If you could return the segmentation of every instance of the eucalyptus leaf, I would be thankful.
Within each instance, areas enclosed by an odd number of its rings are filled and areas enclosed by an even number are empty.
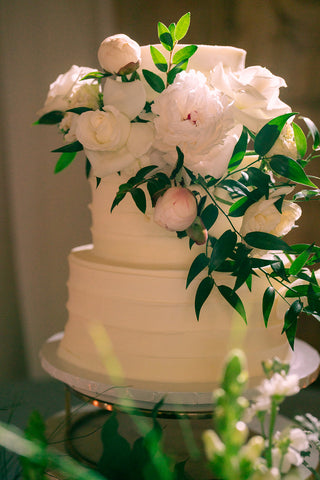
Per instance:
[[[241,316],[245,322],[246,323],[248,322],[247,321],[245,309],[243,304],[240,298],[236,292],[229,287],[224,285],[219,285],[218,288],[220,293],[227,301]]]
[[[161,22],[159,22],[158,25],[158,36],[161,43],[166,50],[171,51],[172,51],[174,43],[172,36],[168,28]]]
[[[161,93],[164,89],[165,91],[165,84],[162,78],[153,72],[145,69],[143,69],[142,72],[146,81],[151,87],[154,90],[158,93]]]
[[[63,170],[72,163],[77,153],[78,152],[66,152],[62,153],[57,162],[55,166],[54,173],[58,173]]]
[[[275,297],[275,290],[274,288],[270,286],[265,291],[263,297],[262,306],[264,322],[266,327],[267,327],[269,318],[273,305]]]
[[[301,166],[294,160],[290,158],[283,155],[274,155],[270,161],[270,166],[273,171],[278,174],[295,182],[300,184],[317,188],[317,187],[309,178],[306,174]]]
[[[167,72],[168,66],[166,59],[162,53],[155,47],[152,45],[151,44],[150,49],[151,55],[154,63],[157,68],[162,72]]]
[[[209,260],[205,253],[200,253],[193,261],[190,267],[187,278],[186,285],[187,289],[190,284],[196,277],[199,274],[208,266]]]
[[[243,129],[243,130],[239,139],[237,143],[234,148],[232,156],[229,162],[228,169],[229,173],[235,170],[241,163],[245,155],[247,149],[248,139],[248,134],[246,129]]]
[[[261,156],[265,156],[269,151],[272,147],[279,136],[281,131],[288,119],[297,113],[287,113],[279,116],[273,119],[265,125],[262,128],[256,135],[254,144],[254,148],[257,154]]]
[[[305,135],[303,131],[300,126],[293,122],[292,127],[294,132],[294,136],[298,154],[299,154],[300,158],[304,157],[307,151],[307,140]]]
[[[208,276],[207,275],[200,283],[197,289],[195,299],[195,311],[198,322],[201,310],[204,304],[211,292],[214,286],[214,281],[212,277]]]
[[[191,56],[197,51],[198,47],[195,45],[189,45],[182,48],[175,53],[173,57],[172,62],[174,64],[178,64],[182,62],[188,61]]]
[[[289,252],[290,251],[290,247],[285,241],[278,237],[269,233],[257,231],[255,232],[250,232],[244,237],[244,241],[249,245],[255,248],[267,250],[281,250]]]
[[[60,111],[52,111],[50,112],[49,112],[40,117],[34,124],[38,124],[51,125],[56,124],[61,122],[64,116],[64,113]]]
[[[191,14],[190,12],[189,12],[185,14],[179,19],[175,28],[175,38],[178,42],[179,41],[185,36],[190,26]]]
[[[54,150],[52,150],[53,153],[57,153],[72,152],[77,152],[83,150],[83,146],[82,145],[79,141],[75,141],[75,142],[68,144]]]

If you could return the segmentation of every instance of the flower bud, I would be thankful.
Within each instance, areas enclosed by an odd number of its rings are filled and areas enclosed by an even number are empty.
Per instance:
[[[225,446],[224,445],[217,434],[212,430],[207,430],[203,432],[202,438],[204,443],[204,447],[206,455],[206,456],[210,462],[215,455],[221,455],[223,454],[225,450]]]
[[[118,75],[124,75],[132,73],[140,66],[141,60],[141,49],[137,42],[136,42],[126,35],[122,34],[118,34],[106,38],[100,45],[98,52],[98,59],[102,68],[108,72],[117,74]]]
[[[159,225],[171,231],[183,231],[191,225],[197,216],[197,204],[194,195],[186,188],[178,186],[179,187],[171,187],[158,199],[154,209],[154,221]]]
[[[242,456],[253,462],[260,456],[263,451],[265,447],[265,442],[262,436],[257,435],[252,437],[251,437],[247,443],[241,450],[241,452]]]

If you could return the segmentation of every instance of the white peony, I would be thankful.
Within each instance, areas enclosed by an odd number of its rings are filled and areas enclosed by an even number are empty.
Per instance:
[[[73,65],[66,73],[59,75],[57,79],[50,86],[48,94],[43,108],[37,113],[41,116],[52,111],[65,111],[71,108],[79,107],[83,106],[94,109],[98,108],[99,96],[99,89],[96,79],[80,80],[87,74],[95,71],[96,70],[86,67],[80,67]]]
[[[188,228],[194,221],[197,215],[197,203],[194,195],[188,189],[178,186],[170,188],[158,199],[154,209],[154,221],[159,225],[171,231],[182,231]]]
[[[127,116],[131,120],[138,116],[144,108],[146,100],[146,93],[145,88],[142,82],[138,80],[131,82],[120,82],[110,78],[107,78],[104,86],[103,95],[104,106],[112,105]]]
[[[122,34],[118,34],[105,38],[101,44],[98,51],[98,59],[101,66],[104,69],[108,72],[120,75],[128,74],[134,72],[139,66],[141,62],[141,49],[137,42],[136,42],[126,35]]]
[[[230,103],[225,96],[216,90],[209,88],[206,82],[206,78],[201,72],[191,71],[178,74],[174,82],[156,98],[152,107],[153,113],[157,115],[154,121],[156,133],[156,140],[155,145],[160,151],[165,152],[165,159],[169,165],[175,166],[177,159],[176,146],[180,147],[184,155],[184,164],[194,172],[219,178],[225,173],[235,145],[241,132],[241,126],[236,127],[230,109]]]
[[[266,123],[275,117],[285,113],[291,112],[291,108],[279,99],[279,89],[286,86],[285,82],[281,77],[275,76],[267,69],[259,66],[253,66],[234,72],[230,68],[226,68],[226,70],[221,63],[212,70],[210,78],[210,82],[212,86],[219,89],[225,94],[234,102],[233,106],[235,111],[234,114],[238,122],[239,122],[254,132],[258,132],[262,127]]]
[[[300,218],[302,211],[299,205],[287,200],[283,201],[281,214],[274,204],[280,198],[279,193],[272,196],[272,195],[267,199],[263,198],[249,207],[244,214],[240,231],[241,235],[244,236],[250,232],[258,231],[272,234],[279,237],[286,235],[292,229],[295,224],[295,221]]]
[[[295,140],[293,128],[291,124],[287,122],[284,126],[278,138],[272,147],[267,154],[268,158],[274,155],[284,155],[296,160],[298,159],[298,155],[297,148]]]
[[[89,160],[93,168],[93,174],[98,177],[102,177],[126,168],[134,162],[136,158],[145,153],[150,148],[153,138],[153,128],[148,124],[131,124],[127,116],[120,112],[113,106],[104,107],[104,111],[89,111],[80,115],[77,121],[76,132],[76,136],[79,142],[83,145],[85,153]]]

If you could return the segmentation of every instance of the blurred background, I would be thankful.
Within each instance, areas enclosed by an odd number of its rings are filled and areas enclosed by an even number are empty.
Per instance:
[[[67,257],[71,248],[90,242],[89,190],[84,173],[84,162],[80,155],[71,167],[55,176],[53,171],[57,156],[49,151],[60,146],[61,142],[55,127],[37,126],[32,125],[46,97],[49,84],[74,64],[98,68],[96,53],[100,42],[107,36],[117,33],[126,33],[141,44],[157,43],[156,25],[159,20],[167,24],[177,20],[189,10],[192,15],[191,27],[185,42],[230,45],[247,49],[247,66],[258,64],[267,67],[275,74],[285,78],[289,88],[281,90],[281,98],[292,106],[293,110],[311,118],[320,126],[319,56],[320,52],[320,0],[181,0],[156,2],[147,0],[4,0],[0,4],[0,54],[1,58],[0,81],[0,359],[0,381],[29,377],[37,378],[44,375],[39,362],[38,353],[44,340],[62,330],[67,319],[66,311],[68,266]],[[299,228],[290,234],[292,242],[320,242],[319,203],[311,201],[304,205],[304,216]],[[299,323],[299,335],[320,350],[320,325],[314,320],[301,319]],[[308,173],[320,175],[320,161],[316,161]]]

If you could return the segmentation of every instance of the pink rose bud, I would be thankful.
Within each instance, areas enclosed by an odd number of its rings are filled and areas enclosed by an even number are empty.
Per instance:
[[[195,197],[188,189],[178,186],[180,187],[170,187],[158,200],[154,209],[154,221],[159,225],[171,231],[183,231],[191,225],[197,216],[197,203]]]
[[[118,75],[124,75],[132,73],[140,66],[141,60],[141,50],[139,44],[124,34],[118,34],[106,38],[101,44],[98,51],[98,59],[100,64],[107,72],[114,73]]]

